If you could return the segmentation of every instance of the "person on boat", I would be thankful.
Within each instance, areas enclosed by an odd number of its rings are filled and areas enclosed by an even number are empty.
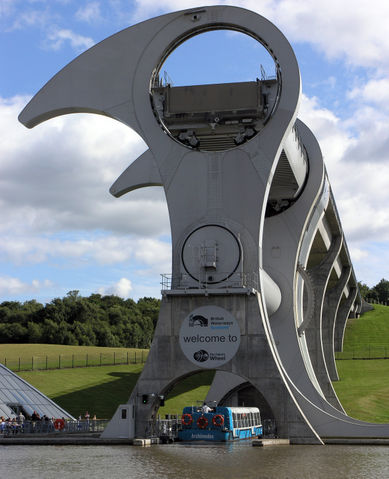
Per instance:
[[[205,414],[213,411],[212,410],[206,403],[207,402],[204,402],[202,408],[201,407],[201,411],[204,415]]]

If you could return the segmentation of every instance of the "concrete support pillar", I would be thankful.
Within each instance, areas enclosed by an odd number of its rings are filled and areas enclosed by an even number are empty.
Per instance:
[[[328,373],[331,381],[338,381],[339,379],[335,361],[334,340],[335,323],[339,306],[343,293],[345,287],[349,279],[351,272],[351,265],[343,268],[341,276],[335,287],[327,291],[324,299],[322,321],[322,338],[324,355]]]
[[[342,246],[342,236],[333,237],[331,245],[325,258],[320,264],[308,271],[308,273],[312,280],[313,290],[313,294],[317,300],[314,303],[314,312],[311,321],[304,331],[313,368],[320,387],[327,401],[334,407],[340,411],[344,411],[332,386],[327,369],[326,364],[323,347],[322,328],[323,303],[330,274]]]
[[[357,293],[357,289],[358,288],[354,287],[350,289],[349,297],[342,302],[341,303],[338,309],[337,316],[335,324],[334,339],[334,347],[335,351],[340,352],[343,350],[343,342],[346,325],[347,320],[349,316],[350,310],[355,300]]]

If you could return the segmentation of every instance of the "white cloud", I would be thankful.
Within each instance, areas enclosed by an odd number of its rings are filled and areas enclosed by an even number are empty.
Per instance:
[[[389,118],[382,118],[382,125],[376,122],[376,111],[371,109],[367,112],[363,106],[351,117],[343,122],[328,110],[319,107],[316,99],[309,99],[304,96],[300,116],[316,136],[319,142],[339,210],[343,226],[346,232],[346,239],[374,239],[378,241],[389,241],[389,211],[386,207],[389,200],[389,189],[385,186],[389,181],[389,166],[385,149],[389,136]]]
[[[357,274],[357,279],[365,283],[371,287],[375,286],[382,278],[388,279],[389,275],[387,264],[389,264],[389,250],[387,242],[369,243],[361,243],[355,242],[355,248],[353,245],[350,249],[350,254],[354,264]],[[357,250],[355,255],[355,249]]]
[[[102,20],[101,19],[101,15],[100,4],[101,3],[93,1],[95,2],[90,2],[85,5],[80,7],[75,14],[76,19],[82,21],[84,21],[90,23],[98,21]]]
[[[272,18],[291,41],[304,41],[315,44],[328,58],[346,58],[352,65],[361,65],[375,68],[379,64],[386,61],[389,51],[389,40],[386,34],[386,20],[389,14],[389,4],[385,2],[374,2],[346,0],[341,1],[335,0],[284,0],[272,3],[273,11]],[[261,5],[256,8],[257,12]]]
[[[71,115],[54,119],[29,131],[17,122],[17,116],[26,102],[26,98],[15,98],[0,101],[0,128],[2,135],[0,146],[0,203],[2,210],[0,232],[24,234],[27,229],[30,234],[51,234],[58,231],[91,230],[103,230],[122,234],[149,235],[159,236],[169,234],[169,225],[167,208],[162,188],[150,188],[139,190],[118,199],[111,196],[108,191],[112,183],[133,160],[144,151],[145,146],[137,134],[122,124],[99,115]]]
[[[21,10],[15,1],[16,0],[2,0],[0,4],[0,30],[7,32],[10,32],[14,30],[19,30],[34,27],[41,28],[50,23],[52,17],[47,8],[37,9],[31,8],[25,4]]]
[[[330,59],[343,58],[351,65],[368,67],[389,71],[389,37],[387,33],[387,20],[389,16],[389,3],[381,1],[371,2],[364,0],[356,1],[350,0],[227,0],[201,2],[201,6],[208,5],[234,5],[254,11],[268,19],[277,25],[290,41],[307,42],[315,46]],[[137,21],[161,14],[189,8],[198,7],[199,3],[194,0],[161,0],[157,2],[150,0],[137,0],[133,19]]]
[[[389,115],[379,109],[367,106],[361,101],[356,104],[352,115],[342,121],[332,112],[320,106],[317,99],[303,96],[300,117],[314,133],[318,140],[321,148],[348,245],[357,277],[371,286],[377,283],[381,277],[387,277],[389,273],[384,251],[389,246],[389,188],[389,163],[388,159],[389,143]],[[377,248],[378,243],[382,248]]]
[[[369,252],[366,250],[362,249],[355,245],[354,245],[349,249],[350,255],[355,261],[359,261],[365,258],[369,257]]]
[[[0,295],[7,296],[9,295],[12,296],[29,293],[35,293],[39,292],[41,288],[46,288],[52,286],[52,284],[48,279],[42,282],[34,279],[31,283],[27,283],[22,281],[18,278],[6,276],[0,276]]]
[[[153,266],[157,272],[170,270],[170,261],[171,255],[170,244],[157,239],[143,238],[136,238],[124,236],[110,236],[94,238],[89,232],[83,232],[84,239],[74,238],[70,240],[62,240],[51,237],[29,236],[18,237],[14,236],[0,236],[0,260],[10,262],[16,265],[37,264],[52,261],[56,258],[71,260],[88,264],[110,265],[121,264],[131,261],[139,265]]]
[[[380,109],[389,110],[389,78],[381,78],[379,79],[369,80],[366,84],[356,87],[349,91],[348,97],[353,100],[360,103],[362,102],[373,103],[374,105],[378,105]]]
[[[133,289],[131,281],[127,278],[123,277],[116,283],[110,286],[104,287],[99,288],[98,293],[105,295],[115,295],[121,297],[125,299],[129,297]]]
[[[94,45],[94,42],[92,38],[83,36],[76,33],[69,29],[59,28],[53,28],[47,35],[47,47],[53,50],[58,50],[66,43],[64,42],[69,42],[72,48],[77,51],[82,51],[87,49]]]
[[[329,170],[336,167],[349,147],[355,143],[355,140],[343,125],[339,118],[333,112],[326,108],[321,107],[317,98],[309,98],[305,95],[302,95],[302,100],[299,113],[299,117],[313,132],[319,141],[324,158],[325,163]]]
[[[17,122],[17,116],[27,102],[27,98],[17,97],[5,100],[0,99],[0,127],[2,134],[0,145],[0,205],[2,216],[0,227],[0,260],[3,266],[14,265],[19,268],[35,265],[49,266],[58,272],[62,268],[70,269],[112,267],[146,271],[143,281],[147,284],[148,278],[155,282],[158,275],[171,269],[171,245],[157,238],[161,236],[168,236],[170,232],[167,208],[162,188],[150,188],[139,190],[118,199],[111,196],[108,191],[112,183],[130,163],[144,151],[145,147],[139,136],[120,123],[98,115],[70,115],[52,120],[30,131]],[[32,290],[34,285],[14,282],[7,287],[24,294],[36,294],[38,290]],[[134,294],[142,296],[141,288],[134,288]],[[76,278],[77,290],[82,288]],[[15,276],[11,267],[9,276]],[[64,281],[54,280],[58,285]]]

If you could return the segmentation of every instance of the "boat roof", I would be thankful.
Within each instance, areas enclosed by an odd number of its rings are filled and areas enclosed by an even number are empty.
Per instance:
[[[259,413],[259,408],[255,407],[229,407],[232,413],[241,413],[239,414],[246,413]]]

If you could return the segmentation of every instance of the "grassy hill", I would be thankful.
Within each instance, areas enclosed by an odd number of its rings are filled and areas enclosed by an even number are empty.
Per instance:
[[[336,356],[345,360],[337,360],[337,367],[340,380],[332,384],[347,414],[353,417],[370,422],[389,423],[389,384],[387,379],[389,375],[389,359],[375,360],[347,360],[347,358],[358,357],[372,358],[377,357],[388,357],[389,349],[389,306],[374,305],[374,310],[367,312],[358,319],[348,319],[344,341],[344,351]]]
[[[109,366],[54,370],[34,371],[17,373],[20,376],[46,395],[75,417],[82,415],[87,411],[101,419],[111,418],[119,404],[127,402],[130,394],[143,368],[143,364],[129,365]]]
[[[389,383],[387,378],[389,377],[389,360],[348,360],[338,361],[337,365],[340,381],[333,383],[334,388],[346,412],[349,416],[369,422],[384,423],[389,423]]]
[[[349,319],[347,325],[345,333],[344,350],[347,351],[356,348],[362,348],[369,344],[376,346],[385,346],[389,347],[389,307],[383,305],[375,304],[373,310],[367,312],[357,319]]]
[[[101,418],[108,418],[112,416],[118,404],[126,402],[143,368],[143,364],[133,364],[129,360],[129,364],[114,366],[90,367],[86,368],[76,367],[67,369],[31,371],[19,372],[21,376],[75,416],[82,414],[87,410]],[[335,391],[349,416],[372,422],[389,422],[389,385],[387,379],[389,372],[389,360],[338,360],[337,365],[341,381],[334,382]],[[379,347],[389,347],[389,307],[379,305],[375,305],[374,310],[364,314],[361,318],[348,320],[345,336],[344,355],[351,351],[366,349],[366,345],[370,345],[370,350]],[[86,355],[90,358],[107,353],[113,354],[115,348],[103,348],[72,346],[40,345],[29,344],[23,345],[0,345],[0,363],[4,357],[8,357],[8,363],[12,359],[17,370],[18,357],[25,353],[29,362],[31,357],[51,355],[53,362],[58,362],[59,355],[76,356],[85,359]],[[180,413],[184,405],[194,404],[204,398],[213,379],[213,372],[205,371],[188,378],[178,384],[170,393],[164,408],[160,409],[160,415]],[[125,359],[128,351],[131,359],[134,350],[116,349],[117,358],[121,357]]]
[[[389,307],[387,306],[376,304],[373,310],[367,312],[358,319],[349,319],[346,327],[343,352],[336,355],[337,359],[362,358],[378,358],[389,357]]]

